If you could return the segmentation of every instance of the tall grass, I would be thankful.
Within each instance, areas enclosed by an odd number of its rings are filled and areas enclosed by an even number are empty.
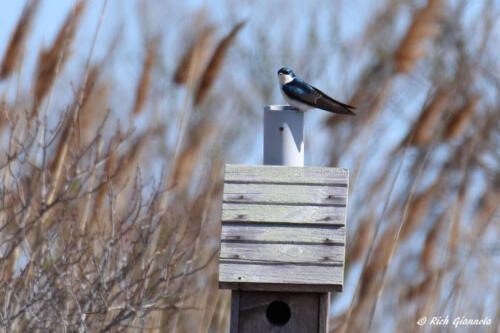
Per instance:
[[[101,23],[112,18],[105,2],[88,51],[78,41],[90,2],[75,1],[48,47],[33,53],[26,50],[43,1],[29,1],[12,30],[8,44],[1,47],[0,100],[0,323],[4,331],[99,331],[226,332],[229,325],[230,293],[217,288],[217,259],[223,163],[258,163],[252,144],[262,123],[256,111],[266,104],[279,103],[275,73],[280,65],[292,66],[299,73],[319,73],[317,77],[304,77],[340,99],[350,100],[360,111],[355,119],[328,115],[315,134],[329,139],[307,151],[312,161],[351,169],[345,293],[334,295],[331,332],[392,331],[433,331],[433,327],[415,324],[421,316],[491,317],[492,325],[478,329],[497,331],[500,302],[491,296],[500,293],[498,250],[499,225],[497,208],[500,202],[499,82],[495,45],[499,37],[492,32],[497,15],[492,2],[480,1],[478,12],[469,12],[465,2],[430,0],[414,6],[408,2],[388,1],[362,26],[366,31],[345,41],[337,30],[326,32],[322,18],[334,26],[340,24],[338,14],[356,4],[310,6],[301,2],[252,6],[221,1],[227,11],[225,21],[211,20],[207,4],[205,21],[194,24],[186,18],[200,21],[200,15],[184,9],[182,22],[169,9],[158,30],[144,29],[144,48],[134,51],[136,81],[122,82],[123,77],[109,68],[124,68],[122,53],[126,40],[118,32],[108,45],[100,45]],[[309,10],[314,20],[301,20],[307,27],[293,32],[288,17],[294,18],[294,7],[306,18]],[[24,67],[30,57],[37,61],[32,80],[25,85]],[[150,2],[137,15],[164,11],[163,4]],[[339,67],[335,82],[320,74]],[[409,17],[405,31],[394,17]],[[94,55],[96,45],[108,51],[100,58]],[[232,17],[241,10],[254,14],[247,17]],[[68,97],[60,87],[67,85],[73,93]],[[83,53],[87,56],[80,62],[71,60]],[[294,33],[301,39],[300,45],[293,42]],[[311,111],[306,117],[322,114]],[[476,19],[463,19],[468,13]]]

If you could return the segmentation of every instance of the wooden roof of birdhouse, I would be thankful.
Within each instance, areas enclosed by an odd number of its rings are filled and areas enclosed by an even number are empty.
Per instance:
[[[348,190],[348,170],[337,168],[273,166],[253,166],[225,165],[221,241],[219,259],[219,286],[225,289],[256,290],[306,291],[322,292],[342,290],[343,282],[345,247],[345,227]]]

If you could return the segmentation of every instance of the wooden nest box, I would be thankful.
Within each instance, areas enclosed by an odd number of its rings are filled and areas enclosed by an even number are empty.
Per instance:
[[[232,289],[231,332],[326,332],[330,291],[342,291],[345,253],[345,228],[348,191],[348,170],[337,168],[281,166],[253,166],[225,165],[221,240],[219,260],[219,286],[223,289]]]

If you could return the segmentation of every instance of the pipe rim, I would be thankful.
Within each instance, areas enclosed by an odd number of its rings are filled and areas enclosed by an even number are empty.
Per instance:
[[[292,106],[288,105],[266,105],[264,108],[265,111],[299,111],[299,110]]]

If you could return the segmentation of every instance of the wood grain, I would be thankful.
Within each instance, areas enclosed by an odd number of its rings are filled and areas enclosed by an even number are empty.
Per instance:
[[[252,290],[283,290],[279,286],[291,288],[295,291],[311,291],[320,292],[342,290],[345,254],[346,215],[348,196],[348,170],[336,168],[274,166],[246,166],[226,165],[223,192],[221,241],[219,259],[219,284],[221,288]]]
[[[323,293],[319,295],[319,307],[318,332],[329,332],[329,326],[328,324],[330,312],[330,293]]]
[[[322,265],[327,264],[337,264],[342,265],[344,258],[344,246],[340,246],[319,244],[310,245],[296,244],[275,244],[260,243],[262,244],[250,243],[230,242],[221,244],[220,256],[220,260],[229,259],[242,262],[246,261],[263,262],[267,264],[274,263],[305,263]]]
[[[241,293],[237,290],[233,290],[231,293],[231,305],[230,326],[230,333],[238,333],[239,331],[239,324],[240,302],[240,297]]]
[[[339,226],[322,225],[320,226],[284,224],[272,225],[240,222],[234,223],[223,223],[221,234],[221,241],[260,242],[267,242],[271,243],[276,242],[293,244],[298,243],[327,244],[335,243],[336,244],[344,244],[346,235],[345,226]]]
[[[278,265],[254,264],[238,264],[226,262],[222,259],[219,263],[219,282],[226,282],[255,283],[273,283],[296,284],[309,285],[307,284],[320,285],[326,285],[343,284],[343,275],[344,267],[333,265],[329,266],[284,264]]]
[[[339,185],[348,186],[348,170],[340,168],[310,167],[303,167],[263,166],[253,166],[233,165],[227,164],[225,168],[225,183],[259,183],[288,184],[293,183],[297,184],[324,185]]]
[[[222,222],[257,222],[280,223],[311,224],[334,225],[345,225],[346,206],[307,206],[285,205],[256,205],[229,203],[223,203]]]
[[[246,203],[281,204],[312,205],[345,205],[347,198],[347,189],[343,186],[328,186],[306,185],[274,184],[246,184],[226,183],[224,187],[223,202]]]
[[[343,286],[336,284],[296,284],[274,283],[252,283],[230,282],[219,282],[219,289],[226,289],[246,291],[267,291],[290,292],[314,292],[319,293],[335,291],[338,292],[343,292]]]

